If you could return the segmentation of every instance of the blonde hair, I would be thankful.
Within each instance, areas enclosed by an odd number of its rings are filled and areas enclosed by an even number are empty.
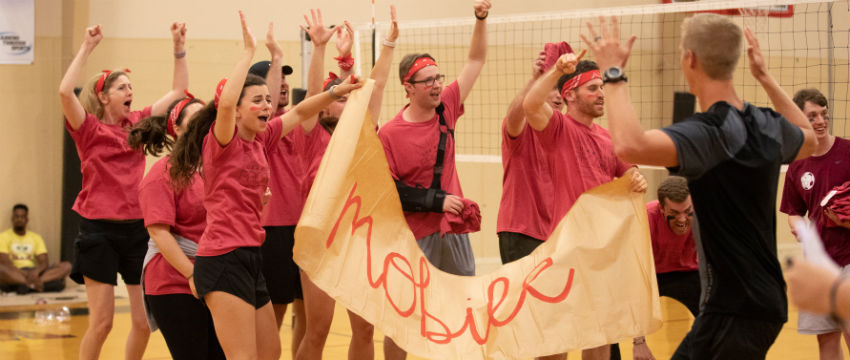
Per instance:
[[[702,13],[685,19],[682,23],[682,39],[681,43],[683,49],[692,51],[701,64],[704,71],[710,78],[717,80],[727,80],[731,79],[741,53],[742,32],[739,26],[733,23],[728,17],[716,14]]]
[[[79,95],[79,100],[86,112],[94,115],[99,119],[103,118],[104,109],[95,92],[95,87],[98,81],[101,77],[103,73],[98,73],[87,80],[84,85]],[[105,79],[102,92],[108,94],[110,88],[113,82],[121,75],[128,76],[123,70],[114,70]]]

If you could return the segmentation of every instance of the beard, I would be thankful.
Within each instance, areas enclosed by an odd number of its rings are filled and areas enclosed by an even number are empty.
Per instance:
[[[338,124],[339,118],[335,117],[322,117],[319,119],[319,123],[332,135],[334,131],[337,124]]]

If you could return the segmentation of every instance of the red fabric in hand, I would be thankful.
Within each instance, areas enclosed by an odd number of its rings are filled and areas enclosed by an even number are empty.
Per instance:
[[[463,209],[460,215],[456,215],[447,211],[441,224],[441,234],[449,233],[460,234],[475,232],[480,231],[481,217],[479,206],[474,201],[465,198],[461,198],[463,205]]]
[[[544,46],[544,50],[546,57],[544,62],[543,71],[547,71],[557,62],[558,58],[564,54],[570,53],[574,53],[574,52],[570,45],[566,42],[563,41],[559,43],[546,43]]]
[[[850,221],[850,181],[849,181],[835,188],[836,194],[829,200],[825,206],[833,210],[833,211],[838,218],[843,221]],[[824,215],[823,221],[830,227],[839,226]]]

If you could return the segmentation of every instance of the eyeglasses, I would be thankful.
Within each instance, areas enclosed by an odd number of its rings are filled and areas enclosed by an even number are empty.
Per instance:
[[[444,74],[439,74],[434,77],[429,77],[423,80],[410,80],[407,82],[413,85],[414,85],[418,83],[421,83],[428,87],[434,86],[436,82],[443,83],[446,77]]]

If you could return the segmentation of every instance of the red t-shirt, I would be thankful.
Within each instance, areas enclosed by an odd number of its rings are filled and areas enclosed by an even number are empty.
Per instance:
[[[646,204],[654,258],[656,270],[657,274],[679,271],[694,271],[698,270],[698,263],[696,249],[692,231],[684,235],[675,235],[669,227],[666,218],[657,199]]]
[[[263,242],[266,235],[261,225],[261,215],[263,208],[263,196],[268,185],[270,173],[264,149],[270,147],[281,138],[282,126],[281,121],[271,121],[265,132],[257,134],[254,141],[247,141],[238,136],[237,126],[233,138],[226,146],[222,146],[214,136],[214,123],[204,140],[203,149],[204,205],[207,211],[207,226],[199,243],[198,256],[215,256],[227,253],[241,247],[259,247]]]
[[[812,223],[816,223],[818,231],[822,238],[825,249],[832,259],[842,266],[850,265],[850,230],[840,227],[827,227],[825,222],[820,219],[826,217],[820,204],[821,200],[834,188],[850,180],[850,141],[837,136],[833,145],[826,154],[819,156],[813,156],[790,164],[786,175],[780,210],[781,212],[791,215],[803,216],[807,214]]]
[[[301,192],[302,196],[302,202],[306,199],[312,186],[321,163],[321,161],[331,139],[331,135],[321,124],[317,124],[305,138],[306,143],[303,160],[307,166],[304,180],[302,186]]]
[[[154,164],[141,182],[139,194],[141,208],[144,218],[145,226],[156,224],[162,224],[169,225],[173,234],[179,235],[197,243],[202,235],[206,224],[206,213],[203,203],[203,180],[200,175],[196,174],[192,182],[186,189],[176,190],[172,187],[168,171],[168,155]],[[188,283],[184,276],[166,261],[161,253],[154,256],[146,266],[145,277],[145,293],[149,295],[180,294],[191,294]]]
[[[583,192],[612,180],[624,174],[632,166],[616,157],[608,130],[594,123],[589,127],[574,120],[571,116],[554,111],[546,128],[535,133],[543,149],[548,155],[547,160],[554,186],[554,207],[552,228],[548,232],[553,230]]]
[[[142,119],[150,116],[152,107],[147,107],[141,111],[134,111],[120,124],[110,125],[102,123],[92,114],[87,113],[84,122],[77,130],[73,130],[67,120],[64,125],[73,139],[81,162],[82,187],[72,208],[81,216],[88,219],[141,219],[142,215],[139,205],[138,187],[145,170],[145,156],[141,150],[137,151],[131,149],[127,142],[129,128]]]
[[[502,143],[503,189],[497,222],[497,232],[512,232],[521,233],[539,240],[546,240],[554,226],[553,212],[554,206],[554,186],[547,160],[547,154],[541,146],[538,139],[530,125],[526,124],[521,134],[514,138],[508,134],[503,121],[502,128]]]
[[[393,119],[381,127],[378,135],[383,145],[391,173],[394,179],[402,181],[410,186],[426,188],[430,187],[433,179],[433,173],[440,136],[439,117],[437,113],[431,120],[423,122],[408,122],[403,117],[403,108]],[[442,212],[405,212],[406,221],[417,239],[440,231],[440,223],[445,220]],[[449,134],[446,141],[441,188],[449,194],[463,197],[455,165],[455,138]],[[458,119],[465,111],[460,99],[459,87],[456,81],[444,88],[441,94],[441,100],[444,106],[444,119],[449,129],[455,129]]]
[[[262,226],[289,226],[297,224],[303,208],[304,203],[302,193],[304,179],[306,171],[303,157],[304,157],[306,137],[303,129],[299,124],[294,129],[267,149],[267,156],[271,175],[269,185],[272,195],[265,207],[262,216]],[[270,122],[281,122],[279,116]]]

